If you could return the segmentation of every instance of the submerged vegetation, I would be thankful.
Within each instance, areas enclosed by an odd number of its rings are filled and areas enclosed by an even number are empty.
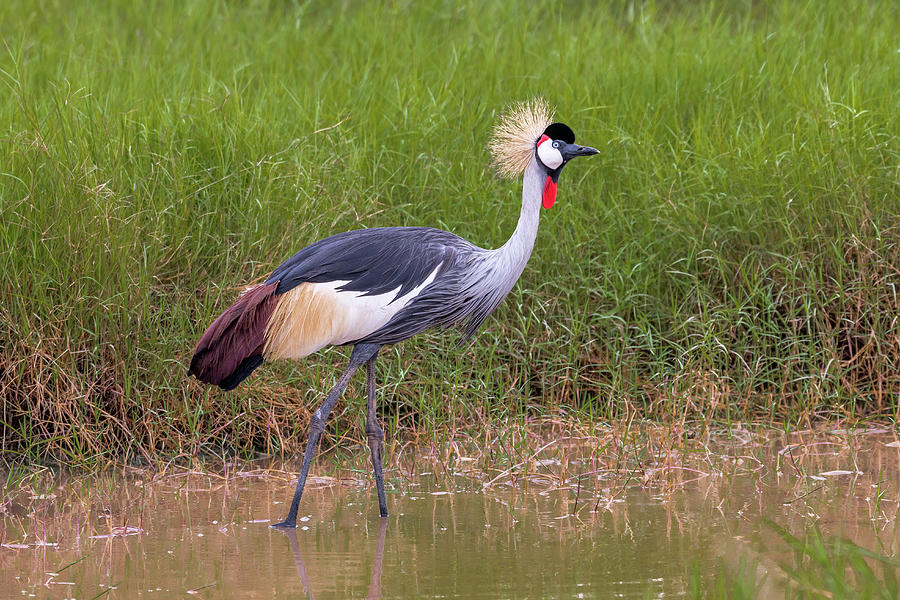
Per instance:
[[[534,254],[518,286],[471,345],[455,348],[452,335],[425,334],[386,353],[380,364],[386,429],[436,433],[442,427],[563,410],[590,418],[751,419],[777,423],[827,418],[896,417],[900,384],[898,200],[900,196],[900,74],[893,2],[721,2],[711,6],[656,2],[528,4],[335,3],[115,2],[10,2],[0,5],[0,84],[0,395],[0,444],[5,455],[80,462],[119,456],[298,450],[306,418],[346,358],[333,350],[299,363],[268,366],[232,394],[209,389],[185,377],[186,362],[201,331],[250,282],[259,281],[294,251],[330,233],[363,226],[426,225],[446,228],[488,248],[501,244],[515,227],[520,189],[490,173],[485,143],[498,111],[514,100],[543,94],[584,143],[602,150],[591,162],[571,166],[560,180],[559,202],[544,217]],[[361,430],[363,381],[353,381],[330,429],[332,440]]]
[[[779,580],[772,588],[784,588],[777,596],[795,600],[889,600],[898,597],[899,590],[900,564],[892,557],[869,550],[843,538],[826,536],[817,528],[811,527],[800,536],[795,536],[782,528],[772,525],[773,529],[777,531],[792,551],[792,557],[776,567]],[[733,571],[723,570],[714,585],[703,588],[698,575],[694,578],[693,597],[735,600],[746,600],[776,596],[764,586],[771,579],[754,572],[752,560],[743,559]]]

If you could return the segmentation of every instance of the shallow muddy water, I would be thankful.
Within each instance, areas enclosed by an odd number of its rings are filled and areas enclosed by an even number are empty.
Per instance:
[[[162,473],[144,471],[64,478],[35,475],[5,495],[0,518],[0,598],[632,598],[692,596],[692,579],[699,578],[701,590],[745,559],[765,581],[760,596],[780,597],[780,566],[790,554],[767,520],[799,533],[813,524],[829,535],[840,535],[881,554],[895,556],[900,538],[897,526],[900,454],[894,433],[871,431],[758,436],[738,431],[719,437],[670,443],[665,436],[642,435],[536,440],[529,453],[439,449],[441,455],[395,451],[386,471],[390,517],[380,520],[363,445],[350,461],[320,457],[301,505],[299,529],[286,533],[267,526],[283,518],[293,485],[289,473],[257,465]]]

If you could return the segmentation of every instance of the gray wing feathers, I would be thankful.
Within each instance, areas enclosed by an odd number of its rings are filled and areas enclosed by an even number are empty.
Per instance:
[[[364,338],[359,342],[388,344],[397,343],[429,328],[436,327],[446,328],[456,326],[462,330],[463,341],[471,337],[506,296],[509,290],[496,287],[492,271],[484,261],[482,251],[458,260],[454,267],[427,287],[407,306],[400,311],[383,327]]]
[[[356,230],[338,234],[315,243],[300,251],[277,268],[265,283],[278,283],[276,294],[282,294],[304,282],[320,283],[334,281],[348,281],[339,290],[361,292],[365,295],[378,295],[400,288],[398,296],[402,296],[425,281],[434,270],[443,264],[445,269],[453,264],[456,251],[451,242],[462,239],[440,230],[418,227],[394,227]]]
[[[282,294],[304,282],[347,281],[339,290],[360,292],[364,295],[384,294],[399,288],[397,298],[421,285],[437,270],[433,281],[381,328],[363,338],[346,343],[394,344],[404,340],[428,328],[459,326],[465,339],[470,338],[505,297],[514,282],[514,278],[506,285],[505,277],[495,272],[489,257],[492,251],[486,251],[449,232],[432,228],[412,227],[392,227],[356,230],[335,235],[304,248],[277,268],[267,280],[266,284],[277,283],[276,294]]]

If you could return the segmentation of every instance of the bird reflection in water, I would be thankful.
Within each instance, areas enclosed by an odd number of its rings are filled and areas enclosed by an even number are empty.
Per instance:
[[[387,519],[381,517],[380,521],[374,561],[372,567],[366,600],[379,600],[381,596],[381,580],[387,524]],[[314,595],[303,559],[296,529],[280,529],[287,537],[304,593],[307,598],[313,599]]]

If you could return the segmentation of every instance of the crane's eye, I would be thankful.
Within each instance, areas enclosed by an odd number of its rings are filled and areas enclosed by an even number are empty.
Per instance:
[[[559,148],[559,143],[558,141],[554,141],[553,143],[553,147],[555,148]]]

